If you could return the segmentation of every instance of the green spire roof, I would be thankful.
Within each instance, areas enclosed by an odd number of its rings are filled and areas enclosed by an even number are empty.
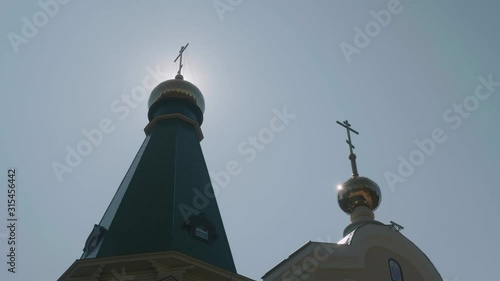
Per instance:
[[[98,226],[95,226],[86,243],[82,259],[96,258],[169,251],[176,251],[232,272],[236,273],[235,266],[200,144],[201,134],[199,127],[203,116],[197,104],[181,98],[170,98],[166,96],[150,107],[149,117],[151,121],[146,130],[147,136]]]

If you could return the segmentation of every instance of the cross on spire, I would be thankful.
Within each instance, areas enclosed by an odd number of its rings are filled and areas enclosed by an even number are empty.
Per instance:
[[[181,46],[181,48],[179,52],[179,54],[174,61],[175,63],[180,57],[179,64],[179,68],[177,74],[177,75],[181,75],[181,70],[183,66],[182,61],[182,57],[184,50],[188,47],[189,43],[187,43],[186,46]]]
[[[347,129],[347,134],[348,140],[347,138],[346,142],[349,146],[350,152],[349,158],[351,161],[352,174],[354,178],[355,177],[359,176],[357,169],[356,160],[356,156],[352,150],[356,147],[352,144],[351,139],[350,131],[351,133],[351,131],[356,134],[359,135],[359,133],[355,130],[351,128],[351,124],[349,124],[348,120],[346,120],[343,122],[336,121],[336,123]]]

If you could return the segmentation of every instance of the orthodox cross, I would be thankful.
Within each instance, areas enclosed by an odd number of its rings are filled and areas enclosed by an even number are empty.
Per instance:
[[[340,122],[338,121],[336,122],[347,130],[347,134],[348,140],[347,138],[346,142],[349,146],[350,152],[349,158],[351,162],[352,173],[353,177],[355,177],[359,176],[357,169],[356,160],[356,156],[352,150],[356,147],[352,144],[351,139],[350,131],[351,133],[351,131],[356,134],[359,135],[359,133],[355,130],[351,128],[351,124],[346,120],[344,122]]]
[[[187,43],[186,46],[181,46],[181,50],[180,48],[179,54],[174,61],[175,63],[180,57],[179,64],[179,68],[177,74],[177,75],[181,75],[181,70],[183,66],[182,61],[182,57],[184,50],[188,47],[189,43]]]

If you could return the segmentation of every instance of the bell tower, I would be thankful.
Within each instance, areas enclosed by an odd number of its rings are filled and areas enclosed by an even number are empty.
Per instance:
[[[80,280],[239,280],[251,280],[237,273],[223,223],[200,144],[203,136],[200,126],[203,121],[203,114],[205,107],[204,98],[200,90],[193,84],[185,80],[182,75],[182,55],[188,45],[182,47],[175,61],[179,60],[179,70],[175,78],[163,82],[153,89],[148,102],[149,109],[148,114],[149,123],[145,129],[146,137],[110,204],[99,223],[95,225],[85,243],[82,256],[60,277],[59,281]]]

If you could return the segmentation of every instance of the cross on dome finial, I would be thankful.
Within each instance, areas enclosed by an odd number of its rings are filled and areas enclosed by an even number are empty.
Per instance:
[[[372,211],[374,211],[379,205],[381,201],[381,190],[377,183],[366,177],[360,177],[358,173],[356,162],[356,156],[353,150],[355,148],[351,140],[351,132],[360,135],[357,131],[351,128],[351,124],[346,120],[343,122],[336,122],[347,130],[347,139],[346,141],[349,146],[350,153],[349,158],[351,162],[352,172],[352,177],[337,187],[337,200],[341,209],[346,213],[351,215],[351,220],[353,223],[361,221],[372,220],[374,219]],[[348,232],[343,232],[345,236],[352,230],[349,225],[345,230],[351,230]],[[368,207],[368,211],[364,208],[357,208],[362,206]]]
[[[359,175],[357,169],[356,160],[356,156],[352,150],[356,147],[352,144],[351,139],[350,131],[351,133],[351,131],[356,134],[359,135],[359,133],[355,130],[351,128],[351,124],[349,124],[348,120],[346,120],[343,122],[336,121],[338,124],[347,129],[347,134],[348,138],[345,142],[349,144],[350,153],[349,158],[351,161],[351,165],[353,177],[358,177]]]
[[[190,44],[188,43],[187,42],[186,46],[181,46],[181,48],[179,52],[179,54],[174,61],[175,63],[180,57],[179,63],[179,67],[176,78],[178,78],[182,79],[181,70],[183,66],[182,61],[182,57],[183,53],[188,46]]]

